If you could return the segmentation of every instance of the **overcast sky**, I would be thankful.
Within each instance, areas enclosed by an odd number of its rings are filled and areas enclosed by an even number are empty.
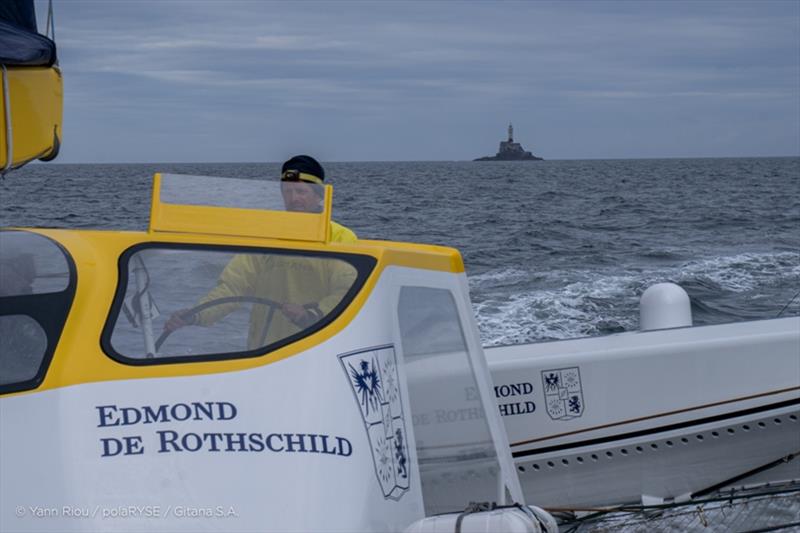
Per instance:
[[[277,162],[294,153],[309,152],[326,161],[465,160],[494,153],[511,120],[516,138],[528,150],[549,159],[800,155],[800,1],[459,2],[455,1],[356,2],[178,1],[100,1],[54,0],[56,35],[65,87],[64,140],[59,162]],[[41,30],[44,26],[46,3],[36,0]]]

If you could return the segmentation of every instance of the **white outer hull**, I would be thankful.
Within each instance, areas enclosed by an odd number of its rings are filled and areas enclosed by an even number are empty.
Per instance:
[[[308,351],[268,365],[242,371],[217,374],[91,383],[0,399],[0,531],[395,531],[424,516],[418,472],[414,456],[410,456],[408,489],[390,499],[382,493],[369,440],[352,387],[338,356],[349,351],[390,345],[393,341],[391,324],[381,318],[389,287],[383,282],[374,290],[363,311],[341,333]],[[118,408],[186,404],[193,402],[226,402],[235,406],[238,414],[229,420],[176,420],[120,425],[121,410],[110,411],[103,426],[98,407],[114,405]],[[162,431],[174,431],[180,435],[212,433],[285,434],[272,440],[275,450],[241,451],[236,444],[231,451],[222,440],[214,452],[207,440],[198,451],[161,446]],[[286,434],[327,435],[327,452],[333,452],[339,436],[347,441],[340,453],[325,453],[318,438],[315,451],[287,450]],[[104,454],[103,438],[141,437],[131,454]],[[410,413],[406,397],[401,395],[404,413]],[[411,423],[405,425],[413,439]]]
[[[469,350],[462,354],[461,367],[474,373],[469,399],[464,399],[460,388],[442,395],[444,404],[451,398],[482,416],[491,406],[491,381],[470,314],[466,275],[391,267],[385,269],[362,309],[340,332],[306,351],[265,366],[227,373],[88,383],[0,398],[0,531],[235,531],[239,532],[290,531],[400,531],[426,515],[421,476],[415,445],[415,427],[396,313],[401,286],[420,286],[450,289],[462,321]],[[489,487],[478,478],[472,491],[496,498],[506,488],[514,502],[523,499],[500,418],[492,415],[484,423],[491,451],[498,450]],[[123,408],[145,408],[220,401],[236,407],[236,416],[161,420],[121,424]],[[450,509],[463,509],[470,503],[461,477],[474,478],[466,465],[447,469],[444,482],[428,491],[428,501]],[[379,417],[374,403],[368,416],[352,379],[363,360],[380,369],[382,392]],[[194,436],[184,444],[183,435],[247,434],[246,448],[204,440],[200,449],[187,449],[198,444]],[[105,448],[106,438],[118,443],[134,438],[128,454]],[[402,459],[391,439],[397,429],[404,430],[406,446]],[[447,420],[419,431],[458,433]],[[165,445],[163,431],[179,434],[181,450],[174,449],[171,437]],[[314,435],[314,445],[305,439],[305,450],[287,440]],[[250,434],[263,443],[252,450]],[[384,364],[395,353],[394,365]]]
[[[518,407],[505,407],[504,421],[527,500],[538,505],[563,508],[584,507],[635,502],[646,496],[674,498],[696,493],[800,451],[800,317],[723,325],[667,330],[485,349],[500,405],[518,403]],[[579,368],[580,413],[548,409],[545,378],[551,370]],[[800,478],[800,458],[735,480],[731,486]]]

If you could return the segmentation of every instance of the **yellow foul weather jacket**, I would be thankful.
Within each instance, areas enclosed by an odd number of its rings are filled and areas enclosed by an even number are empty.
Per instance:
[[[237,296],[252,296],[264,298],[283,304],[298,304],[313,309],[318,319],[327,315],[341,300],[356,280],[357,269],[345,261],[335,258],[253,253],[235,255],[220,275],[217,286],[199,301],[200,304],[222,298]],[[248,336],[248,349],[256,349],[290,336],[304,328],[294,323],[279,309],[272,311],[268,305],[252,304]],[[207,308],[195,316],[195,324],[203,326],[209,326],[235,310],[242,303],[229,303]],[[349,229],[332,221],[331,239],[334,242],[352,243],[357,241],[356,235]]]

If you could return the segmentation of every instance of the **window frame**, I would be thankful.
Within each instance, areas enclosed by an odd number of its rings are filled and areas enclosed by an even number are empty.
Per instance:
[[[317,251],[286,248],[213,244],[158,242],[145,242],[133,245],[122,252],[118,260],[118,278],[113,300],[101,333],[100,346],[105,355],[117,362],[133,366],[143,366],[233,360],[261,357],[318,332],[334,322],[349,306],[361,291],[375,269],[377,259],[369,255],[339,252]],[[147,358],[143,356],[136,358],[127,356],[116,351],[111,342],[114,328],[120,318],[128,285],[134,281],[128,275],[128,267],[131,257],[138,252],[150,249],[217,252],[298,257],[326,258],[343,260],[356,269],[356,280],[333,310],[313,325],[283,339],[252,350],[233,352]]]
[[[0,395],[36,389],[43,383],[69,316],[73,304],[76,291],[78,278],[76,265],[72,257],[64,246],[56,240],[36,232],[21,229],[1,228],[0,232],[10,231],[31,234],[48,241],[60,251],[65,259],[68,270],[68,278],[67,287],[61,291],[45,293],[19,295],[0,297],[0,316],[9,316],[20,315],[27,316],[37,322],[45,333],[47,341],[47,345],[37,372],[31,379],[5,384],[0,384]]]

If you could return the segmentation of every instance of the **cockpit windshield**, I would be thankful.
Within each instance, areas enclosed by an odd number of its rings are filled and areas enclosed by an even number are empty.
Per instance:
[[[160,201],[164,203],[178,205],[187,205],[277,211],[288,211],[314,213],[319,213],[323,210],[324,186],[305,182],[284,182],[254,179],[225,178],[191,175],[162,174],[161,179]],[[298,197],[303,197],[305,201],[299,201]]]
[[[276,181],[260,179],[239,179],[189,175],[157,174],[154,181],[153,202],[150,225],[150,231],[196,233],[325,242],[330,237],[330,217],[332,190],[330,186],[299,181]]]
[[[333,320],[349,303],[363,284],[374,262],[372,258],[350,254],[312,252],[266,248],[246,248],[164,245],[152,244],[128,251],[121,259],[120,285],[109,325],[103,339],[107,353],[120,360],[157,359],[159,363],[168,358],[197,359],[244,357],[263,354],[315,332]]]

